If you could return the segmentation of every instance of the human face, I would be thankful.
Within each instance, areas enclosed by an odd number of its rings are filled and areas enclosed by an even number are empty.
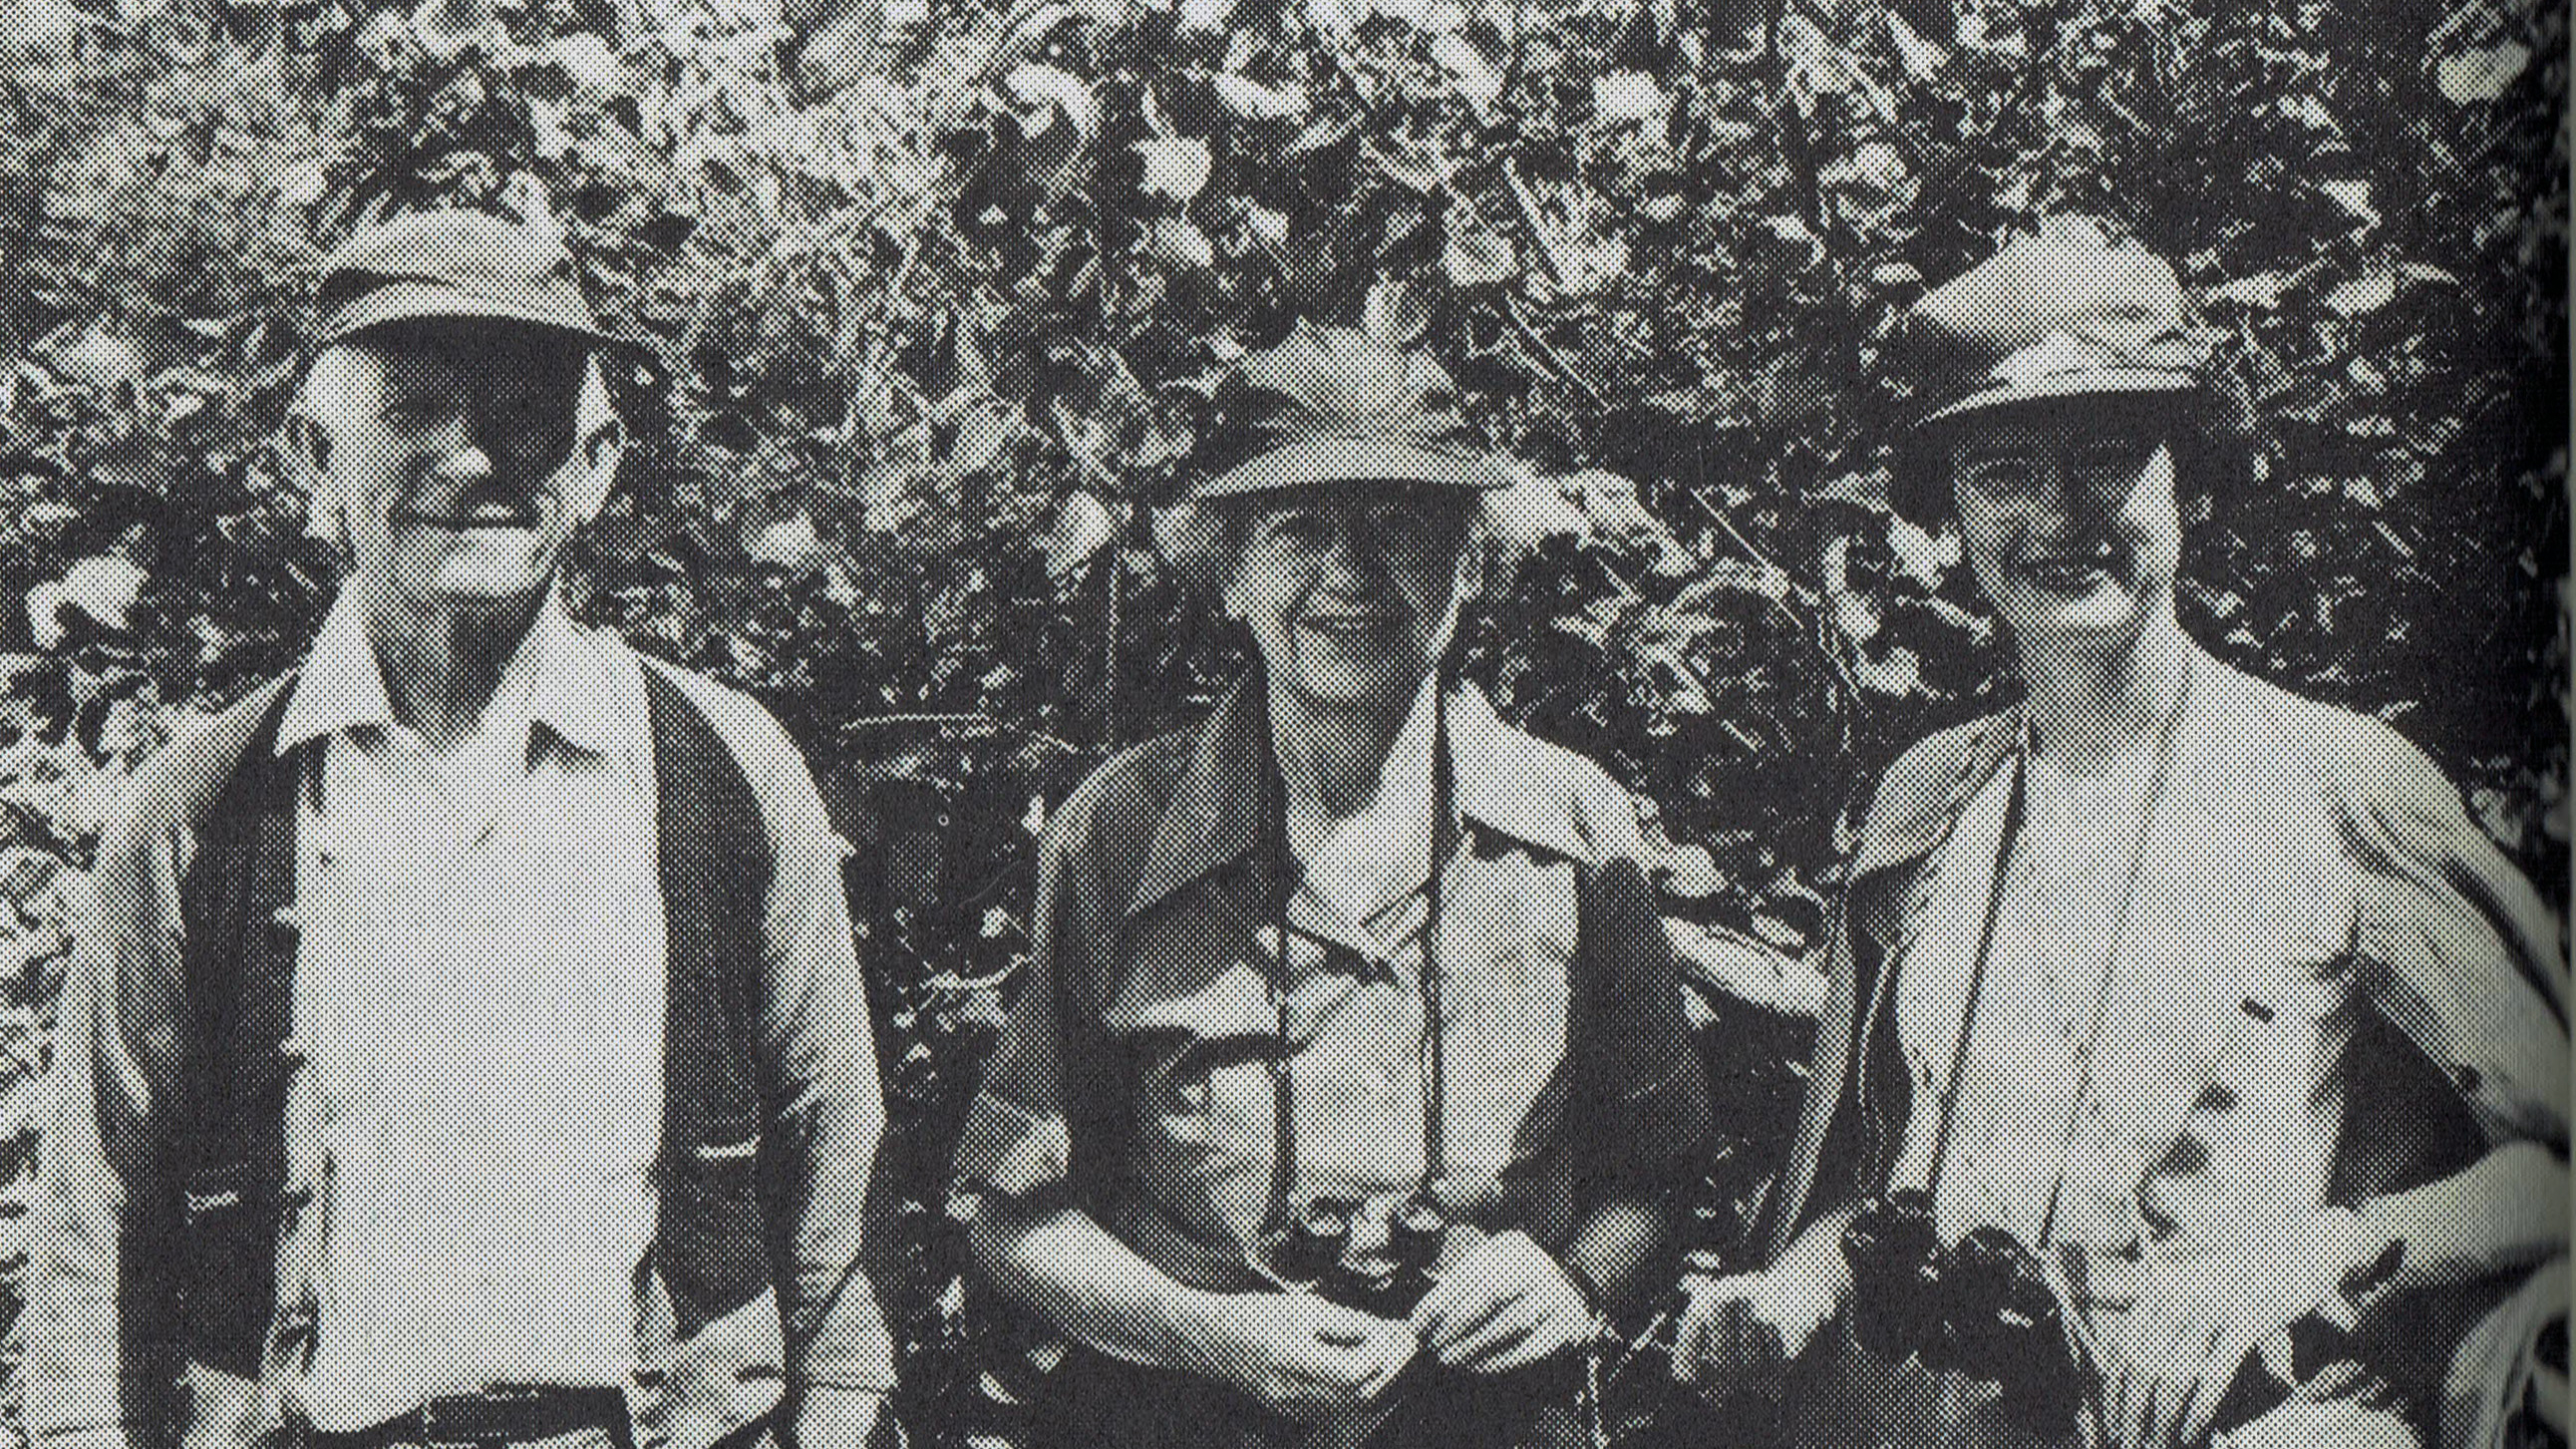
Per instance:
[[[2170,615],[2182,544],[2174,456],[2162,433],[2154,427],[2051,411],[1974,417],[1954,425],[1947,440],[1948,461],[1965,550],[1985,594],[2022,642],[2090,648],[2124,647],[2141,637],[2157,617]]]
[[[1250,626],[1274,689],[1296,693],[1311,704],[1340,709],[1400,708],[1411,700],[1447,648],[1469,585],[1466,504],[1453,496],[1393,491],[1374,483],[1336,492],[1306,492],[1260,506],[1242,519],[1222,597],[1229,613]]]
[[[419,612],[474,613],[521,606],[549,583],[567,538],[603,503],[614,469],[618,435],[581,342],[539,329],[491,323],[440,323],[383,329],[348,349],[320,412],[327,443],[314,460],[318,500],[339,513],[358,581]]]

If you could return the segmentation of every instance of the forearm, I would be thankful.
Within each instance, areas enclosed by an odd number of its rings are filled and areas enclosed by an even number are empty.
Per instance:
[[[969,1247],[986,1280],[1000,1293],[1037,1314],[1073,1340],[1108,1357],[1133,1364],[1216,1379],[1227,1295],[1190,1288],[1153,1266],[1077,1208],[1037,1205],[989,1193],[980,1196],[969,1232]]]
[[[710,711],[758,792],[773,865],[761,923],[765,947],[760,1021],[767,1113],[760,1174],[766,1215],[785,1226],[786,1260],[773,1264],[785,1338],[785,1371],[790,1392],[807,1396],[798,1416],[812,1449],[857,1449],[845,1441],[852,1426],[875,1418],[875,1402],[894,1382],[894,1345],[869,1273],[894,1246],[878,1203],[877,1163],[887,1119],[878,1075],[866,981],[858,963],[839,872],[846,847],[832,829],[801,759],[774,720],[737,699]]]
[[[2569,1174],[2567,1162],[2538,1143],[2513,1143],[2497,1149],[2455,1176],[2355,1204],[2359,1237],[2352,1250],[2353,1265],[2366,1276],[2371,1268],[2386,1269],[2375,1282],[2361,1285],[2364,1308],[2419,1290],[2451,1286],[2528,1268],[2567,1251],[2569,1239]]]
[[[763,1178],[783,1179],[789,1191],[774,1207],[792,1224],[786,1261],[776,1264],[788,1383],[798,1393],[879,1396],[893,1386],[895,1350],[888,1323],[868,1270],[893,1246],[882,1234],[886,1213],[871,1201],[883,1114],[870,1087],[851,1072],[851,1080],[825,1092],[822,1099],[770,1124],[765,1153],[784,1162],[763,1168]],[[815,1440],[813,1449],[830,1449],[827,1441]]]

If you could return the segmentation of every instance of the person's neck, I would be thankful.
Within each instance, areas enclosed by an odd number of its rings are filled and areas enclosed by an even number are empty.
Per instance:
[[[448,609],[426,606],[380,589],[369,599],[368,628],[394,720],[418,734],[434,751],[451,751],[474,734],[497,695],[503,674],[531,630],[548,593],[542,588],[525,598],[487,608]]]
[[[1436,685],[1436,675],[1412,695],[1382,706],[1349,708],[1324,704],[1284,689],[1269,690],[1269,724],[1291,821],[1342,821],[1366,809],[1380,794],[1389,760],[1410,719]]]
[[[2127,647],[2106,651],[2050,640],[2025,641],[2020,651],[2033,751],[2074,775],[2106,771],[2156,743],[2178,706],[2193,669],[2196,648],[2168,611],[2159,612]]]

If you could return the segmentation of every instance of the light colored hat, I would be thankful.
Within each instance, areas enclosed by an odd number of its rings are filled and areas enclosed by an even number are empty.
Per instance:
[[[336,249],[323,264],[316,304],[323,341],[331,343],[388,323],[427,319],[491,319],[553,329],[600,341],[616,340],[603,330],[581,291],[575,260],[561,242],[521,224],[486,213],[450,209],[407,214],[362,229]]]
[[[1918,426],[2004,405],[2088,395],[2186,393],[2201,386],[2211,351],[2195,325],[2173,266],[2094,217],[2063,216],[2043,219],[2037,230],[2016,236],[1989,259],[1925,294],[1907,314],[1895,346],[1916,387]]]
[[[1403,349],[1359,329],[1300,323],[1279,345],[1246,355],[1221,382],[1212,400],[1215,425],[1194,450],[1196,479],[1183,496],[1193,502],[1317,486],[1371,481],[1452,488],[1479,493],[1510,486],[1512,479],[1467,420],[1452,378],[1426,353]]]

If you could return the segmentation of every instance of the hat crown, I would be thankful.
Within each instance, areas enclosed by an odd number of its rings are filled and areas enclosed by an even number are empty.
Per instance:
[[[333,251],[323,264],[316,298],[323,334],[333,340],[392,321],[443,318],[499,320],[601,337],[602,331],[582,292],[576,260],[560,240],[521,223],[485,213],[450,208],[406,214],[362,228]]]
[[[1228,421],[1285,439],[1291,436],[1396,436],[1469,445],[1475,441],[1455,383],[1438,362],[1425,353],[1405,349],[1361,329],[1299,322],[1287,338],[1270,348],[1248,355],[1220,386],[1216,402]]]
[[[1402,347],[1369,331],[1301,322],[1280,343],[1243,357],[1218,384],[1211,399],[1210,423],[1192,453],[1196,480],[1186,492],[1193,498],[1262,493],[1334,483],[1382,482],[1487,491],[1509,482],[1466,414],[1457,385],[1426,351]]]
[[[1916,383],[1921,421],[2017,402],[2100,393],[2183,391],[2196,387],[2209,359],[2173,267],[2134,239],[2089,216],[2058,216],[2012,238],[1990,258],[1929,292],[1909,312],[1897,347]]]

